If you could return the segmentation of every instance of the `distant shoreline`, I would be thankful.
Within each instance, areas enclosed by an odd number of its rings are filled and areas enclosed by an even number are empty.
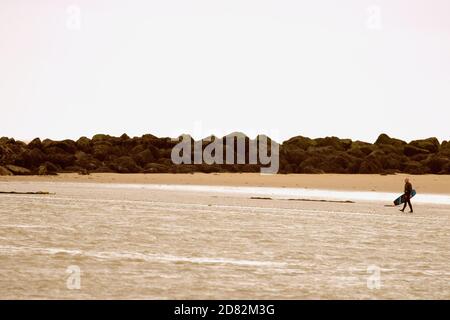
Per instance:
[[[169,184],[225,186],[267,187],[286,188],[299,188],[346,191],[368,191],[401,193],[403,189],[403,181],[406,176],[410,177],[416,190],[420,193],[450,195],[450,175],[408,175],[404,174],[388,175],[366,174],[290,174],[262,175],[258,173],[215,173],[207,174],[203,173],[183,174],[128,174],[106,173],[95,173],[88,175],[81,175],[74,173],[63,173],[53,176],[0,176],[0,182],[67,182],[74,183],[78,182],[91,183],[148,184]]]

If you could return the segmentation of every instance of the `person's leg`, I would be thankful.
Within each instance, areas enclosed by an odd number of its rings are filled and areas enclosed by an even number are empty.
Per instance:
[[[402,209],[400,211],[404,212],[404,210],[405,210],[407,205],[407,201],[406,200]]]
[[[407,195],[405,195],[404,204],[403,208],[399,211],[405,212],[403,211],[405,210],[408,203],[410,199]]]
[[[407,201],[410,209],[410,213],[413,213],[413,210],[412,205],[410,199]]]

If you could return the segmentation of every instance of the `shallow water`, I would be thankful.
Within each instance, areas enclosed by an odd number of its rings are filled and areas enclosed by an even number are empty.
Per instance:
[[[416,214],[401,214],[397,209],[384,207],[386,202],[372,200],[351,193],[339,194],[343,200],[358,200],[353,204],[322,203],[284,200],[254,200],[250,196],[258,196],[336,199],[336,194],[323,191],[319,194],[298,193],[284,188],[236,188],[226,187],[52,183],[9,183],[0,183],[0,190],[31,191],[45,190],[56,193],[48,196],[24,195],[0,195],[0,298],[126,298],[130,299],[233,298],[291,299],[298,298],[406,298],[450,298],[450,206],[415,201]],[[81,271],[79,289],[72,287],[70,281],[76,273],[73,266]]]
[[[82,183],[76,182],[74,183],[64,183],[64,187],[74,187],[82,185],[88,187],[112,189],[120,189],[174,191],[187,192],[232,194],[236,195],[251,196],[270,197],[276,199],[311,199],[349,201],[380,201],[386,204],[392,204],[393,200],[400,196],[400,193],[381,192],[371,191],[346,191],[296,188],[256,187],[244,187],[222,186],[198,185],[155,184],[143,184],[129,183],[125,184],[111,183]],[[443,194],[426,194],[418,193],[414,198],[414,202],[428,204],[439,204],[450,205],[450,196]],[[44,188],[50,188],[54,182],[41,182],[40,185]],[[34,183],[28,182],[29,185],[34,188]]]

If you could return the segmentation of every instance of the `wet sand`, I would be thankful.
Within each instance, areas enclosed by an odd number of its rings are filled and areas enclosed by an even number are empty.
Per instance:
[[[369,191],[402,193],[404,177],[409,177],[418,193],[450,195],[450,175],[406,175],[402,174],[394,175],[373,175],[325,174],[312,174],[262,175],[258,173],[218,173],[204,174],[200,173],[190,174],[129,174],[99,173],[86,176],[72,173],[53,176],[0,176],[0,181],[23,182],[78,182],[111,183],[154,184],[210,185],[221,186],[244,186],[290,188],[301,188],[335,190],[352,191]]]
[[[370,201],[339,203],[253,199],[249,194],[137,188],[127,184],[112,186],[106,183],[26,182],[17,181],[0,182],[0,189],[10,188],[23,193],[32,188],[43,189],[56,194],[42,195],[4,194],[0,197],[0,299],[58,299],[113,299],[352,299],[450,299],[450,205],[417,204],[413,215],[401,213],[396,208],[386,208],[382,202]],[[70,272],[80,268],[80,287],[73,289]]]

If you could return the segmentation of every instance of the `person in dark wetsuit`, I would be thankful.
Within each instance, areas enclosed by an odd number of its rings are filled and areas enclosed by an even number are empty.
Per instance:
[[[411,199],[411,195],[413,188],[408,178],[406,178],[405,181],[405,185],[404,190],[405,198],[404,207],[400,211],[404,212],[404,209],[405,211],[407,205],[409,205],[410,211],[410,213],[413,213],[413,210],[410,199]]]

